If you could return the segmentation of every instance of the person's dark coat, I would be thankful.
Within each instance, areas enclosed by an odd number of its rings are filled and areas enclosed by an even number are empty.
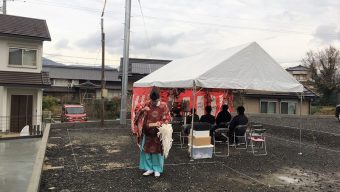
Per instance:
[[[215,124],[215,117],[214,116],[210,114],[205,114],[207,115],[202,115],[200,121],[201,122],[205,122],[209,123],[213,125]]]
[[[192,115],[188,115],[186,119],[186,124],[191,124],[192,122]],[[199,116],[196,114],[194,114],[194,122],[199,122]]]
[[[227,111],[220,111],[217,116],[216,121],[216,125],[220,125],[221,123],[226,124],[228,122],[230,122],[231,118],[231,114]]]

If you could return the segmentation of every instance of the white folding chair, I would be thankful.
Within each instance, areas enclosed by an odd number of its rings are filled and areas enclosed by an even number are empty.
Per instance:
[[[249,141],[249,145],[251,148],[251,152],[256,156],[267,155],[266,144],[265,133],[266,129],[265,128],[264,130],[262,125],[253,125],[250,130],[249,133],[248,139]]]

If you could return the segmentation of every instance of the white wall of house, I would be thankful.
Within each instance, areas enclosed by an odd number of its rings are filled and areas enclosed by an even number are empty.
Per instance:
[[[71,82],[69,80],[65,79],[54,79],[52,80],[52,84],[53,86],[62,87],[66,87],[71,86]]]
[[[120,97],[120,93],[122,93],[118,90],[108,90],[108,92],[107,99],[110,100],[114,98],[115,97]],[[102,90],[98,89],[96,91],[96,99],[100,99],[101,97],[101,91]]]
[[[0,86],[0,131],[5,132],[7,127],[7,123],[5,122],[7,122],[5,117],[7,114],[7,88],[3,86]]]
[[[33,72],[40,73],[42,69],[42,55],[43,43],[42,41],[32,40],[20,38],[10,38],[0,37],[0,71],[7,71],[28,72]],[[36,50],[36,65],[34,66],[26,66],[10,65],[9,62],[9,49],[11,48],[20,48],[30,50]]]
[[[2,125],[2,132],[5,132],[10,130],[10,123],[9,119],[11,112],[11,96],[14,95],[32,95],[33,97],[33,109],[32,113],[33,117],[32,122],[33,125],[38,125],[42,126],[42,99],[43,93],[41,89],[39,88],[27,88],[7,87],[9,88],[5,88],[7,93],[4,94],[0,94],[1,95],[2,95],[2,104],[8,106],[0,109],[2,109],[1,114],[3,117],[7,117],[7,120],[4,121]],[[1,91],[1,86],[0,89]],[[1,100],[1,96],[0,97]]]
[[[270,99],[262,98],[264,99],[256,98],[246,98],[244,102],[244,106],[246,110],[246,113],[261,113],[261,101],[266,103],[270,102],[274,104],[276,109],[274,114],[280,114],[281,114],[281,103],[283,102],[292,104],[296,103],[295,114],[289,114],[292,115],[300,115],[300,100],[296,99]],[[302,112],[301,110],[302,115],[308,115],[309,113],[310,102],[308,100],[304,100],[302,103]],[[274,113],[271,113],[271,110],[266,111],[270,114],[272,114]],[[235,106],[235,110],[236,108],[238,106]]]
[[[121,91],[119,90],[108,90],[108,98],[112,99],[112,98],[116,97],[120,97]]]

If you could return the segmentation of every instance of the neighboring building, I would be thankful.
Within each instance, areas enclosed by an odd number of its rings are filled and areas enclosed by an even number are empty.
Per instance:
[[[33,126],[42,124],[42,104],[43,88],[50,87],[50,82],[48,73],[42,72],[42,64],[43,42],[52,40],[45,20],[7,15],[0,15],[0,130],[3,132],[20,132],[25,125]]]
[[[275,114],[300,115],[300,106],[301,100],[299,95],[295,93],[267,93],[251,91],[244,94],[244,105],[246,109],[247,113],[254,113]],[[311,102],[316,98],[316,94],[309,90],[305,86],[303,96],[301,114],[306,115],[310,114],[311,110]]]
[[[297,66],[288,68],[285,70],[294,76],[293,77],[299,81],[299,82],[304,84],[308,82],[310,80],[311,76],[309,69],[310,68],[300,65]]]
[[[48,72],[50,77],[52,86],[49,88],[44,89],[44,95],[48,95],[53,96],[59,98],[61,103],[76,102],[83,104],[93,100],[101,98],[101,67],[95,67],[71,65],[65,65],[58,63],[52,61],[44,58],[43,67],[43,71]],[[119,74],[117,69],[106,67],[105,70],[105,80],[106,88],[108,91],[107,99],[111,99],[115,97],[120,97],[121,89],[121,82],[118,76]]]

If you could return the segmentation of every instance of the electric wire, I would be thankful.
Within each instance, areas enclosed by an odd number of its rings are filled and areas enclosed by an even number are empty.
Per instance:
[[[145,35],[146,36],[146,40],[149,48],[150,53],[150,57],[152,57],[152,53],[150,41],[147,31],[145,22],[144,17],[143,10],[142,12],[142,7],[140,1],[141,0],[138,0],[140,10],[143,22]]]
[[[146,18],[155,20],[168,21],[172,21],[182,23],[192,24],[212,27],[228,28],[241,29],[252,30],[263,31],[280,33],[306,35],[311,36],[315,35],[315,34],[302,31],[286,30],[282,29],[276,29],[262,28],[256,27],[240,26],[225,24],[212,23],[195,21],[178,19],[161,17],[149,16],[144,15],[144,13],[142,13],[142,19]],[[54,2],[48,1],[39,2],[39,4],[43,3],[44,4],[52,6],[67,8],[72,9],[89,12],[90,13],[96,13],[100,12],[100,10],[87,7],[76,6],[70,5],[66,6],[62,4]],[[335,38],[339,35],[337,34],[328,33],[323,35],[328,36],[333,38]],[[37,3],[33,1],[35,0],[16,0],[14,1]],[[107,11],[110,15],[111,14],[115,13],[112,11]],[[137,15],[131,18],[137,18],[141,16]],[[210,16],[213,17],[217,17],[215,16]]]

